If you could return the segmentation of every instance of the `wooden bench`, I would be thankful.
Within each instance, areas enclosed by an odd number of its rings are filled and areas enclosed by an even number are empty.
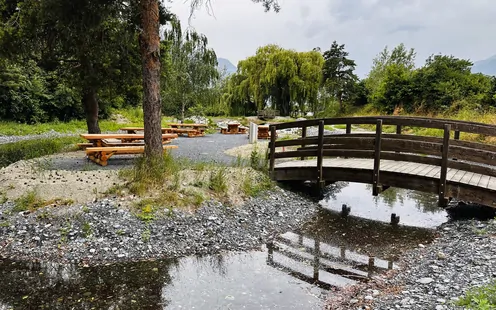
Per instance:
[[[208,128],[208,124],[201,124],[175,123],[170,123],[169,126],[173,129],[190,129],[195,130],[195,133],[188,133],[188,137],[195,137],[204,136],[205,134],[206,129]]]
[[[86,154],[89,159],[98,164],[102,166],[107,166],[109,158],[116,154],[139,154],[144,153],[145,147],[143,146],[118,146],[112,147],[107,146],[103,147],[90,147],[86,148]],[[176,149],[179,147],[175,145],[164,145],[163,150],[165,151],[169,149]]]
[[[99,147],[108,145],[104,142],[109,139],[117,139],[121,141],[121,143],[137,143],[138,141],[142,143],[144,139],[144,134],[80,134],[81,137],[92,142],[94,146]],[[179,136],[176,134],[162,134],[162,141],[166,143],[173,139],[177,138]],[[121,145],[123,144],[118,144]]]

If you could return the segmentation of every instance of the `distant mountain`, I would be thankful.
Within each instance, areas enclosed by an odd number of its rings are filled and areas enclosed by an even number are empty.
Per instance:
[[[226,73],[229,74],[235,73],[237,71],[237,67],[231,63],[228,59],[222,58],[218,58],[218,67],[217,67],[220,72],[222,72],[225,70]]]
[[[472,68],[472,72],[475,73],[482,73],[488,75],[496,76],[496,55],[493,56],[487,59],[475,62]]]

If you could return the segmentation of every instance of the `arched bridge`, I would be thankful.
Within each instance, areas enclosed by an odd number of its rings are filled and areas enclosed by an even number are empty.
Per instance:
[[[392,186],[438,194],[440,205],[445,206],[450,198],[496,207],[496,145],[474,141],[482,141],[484,137],[496,136],[496,126],[486,124],[453,120],[415,117],[375,116],[368,117],[330,118],[290,122],[271,125],[271,140],[269,146],[269,168],[272,179],[279,181],[316,181],[321,186],[326,183],[341,181],[368,183],[373,184],[373,196]],[[276,130],[295,128],[301,137],[295,139],[276,141]],[[346,126],[346,133],[325,135],[325,126],[336,125]],[[365,125],[375,126],[375,131],[368,132],[360,131],[352,132],[353,125]],[[424,129],[419,131],[430,135],[418,135],[406,134],[414,127]],[[462,139],[471,136],[471,141]],[[313,131],[313,135],[307,134]]]

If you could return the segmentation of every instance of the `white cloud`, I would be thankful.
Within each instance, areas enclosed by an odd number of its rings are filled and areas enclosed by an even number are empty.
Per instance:
[[[326,50],[335,39],[341,44],[345,44],[351,56],[358,64],[357,72],[362,75],[368,72],[373,58],[385,45],[392,47],[400,43],[416,49],[418,57],[418,65],[422,64],[427,56],[438,53],[451,54],[457,57],[479,60],[496,54],[496,42],[493,38],[496,27],[496,6],[493,0],[345,0],[279,0],[282,9],[280,13],[269,12],[265,14],[263,7],[248,0],[212,0],[213,15],[204,8],[197,10],[191,24],[197,31],[206,35],[219,57],[227,58],[235,64],[240,60],[254,54],[257,48],[264,45],[274,43],[283,47],[304,51],[318,46]],[[170,7],[180,18],[186,24],[189,16],[189,3],[182,0],[175,0]]]

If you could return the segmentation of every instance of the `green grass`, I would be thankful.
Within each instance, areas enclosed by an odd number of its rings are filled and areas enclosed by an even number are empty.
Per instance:
[[[0,168],[11,164],[20,160],[26,160],[49,155],[61,152],[75,150],[76,148],[76,143],[84,141],[78,137],[60,137],[58,138],[51,138],[21,141],[12,143],[2,144],[0,146]]]
[[[489,310],[496,309],[496,281],[491,282],[491,283],[481,287],[476,287],[471,289],[466,293],[464,297],[460,299],[457,303],[458,306],[462,306],[466,309],[483,310]]]
[[[83,133],[87,132],[86,120],[73,120],[68,122],[55,122],[31,124],[27,124],[5,121],[0,121],[0,135],[13,135],[20,136],[38,134],[54,131],[61,133]],[[117,123],[115,119],[100,120],[99,125],[102,132],[111,132],[118,131],[120,128],[132,126],[141,127],[143,126],[143,112],[141,107],[113,111],[113,115],[119,115],[127,121],[126,123]],[[172,121],[172,118],[164,116],[162,119],[162,126],[165,126]]]

